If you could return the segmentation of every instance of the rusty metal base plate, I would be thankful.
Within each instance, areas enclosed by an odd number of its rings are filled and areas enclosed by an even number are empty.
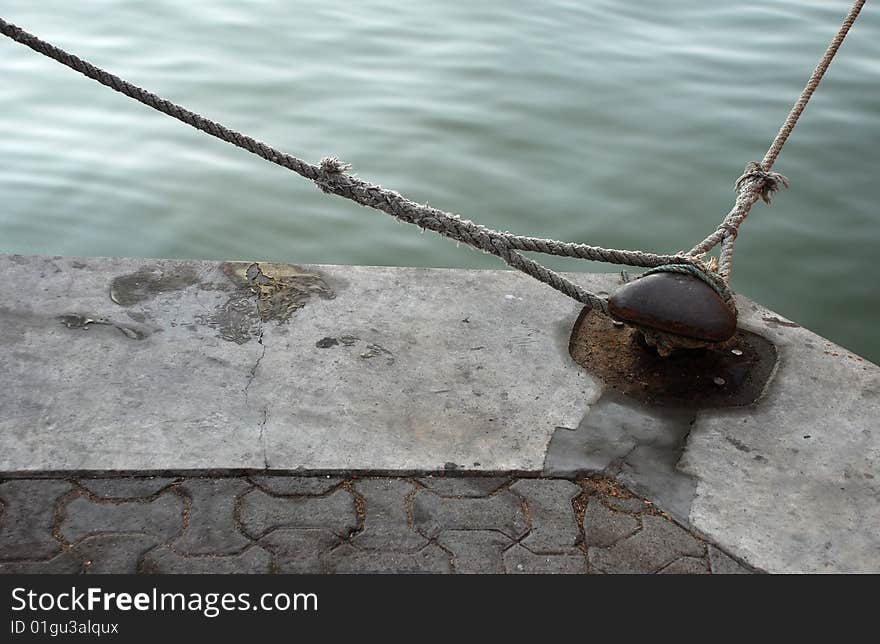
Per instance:
[[[575,324],[570,338],[569,351],[575,362],[604,382],[606,386],[646,403],[665,406],[710,407],[744,406],[754,403],[764,390],[777,362],[777,351],[773,344],[759,335],[740,329],[724,350],[680,350],[665,358],[646,345],[638,330],[615,324],[611,318],[599,312],[584,308]]]

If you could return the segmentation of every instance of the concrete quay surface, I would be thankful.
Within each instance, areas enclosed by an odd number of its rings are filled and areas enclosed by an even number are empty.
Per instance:
[[[740,296],[740,328],[761,336],[775,346],[775,367],[761,397],[747,406],[662,410],[613,392],[598,374],[573,362],[568,343],[581,307],[542,285],[514,272],[332,266],[298,266],[261,263],[5,256],[0,259],[4,279],[0,287],[0,476],[8,479],[65,478],[123,473],[199,475],[296,473],[385,474],[391,478],[447,471],[466,476],[508,474],[574,479],[588,472],[613,477],[699,536],[754,568],[774,572],[880,572],[880,435],[880,368]],[[577,274],[572,277],[592,291],[611,292],[621,283],[618,274]],[[0,530],[7,530],[11,515],[5,505]]]

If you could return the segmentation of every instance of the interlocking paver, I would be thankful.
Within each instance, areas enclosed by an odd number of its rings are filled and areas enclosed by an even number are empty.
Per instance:
[[[579,552],[567,554],[540,554],[532,553],[523,546],[517,545],[504,552],[503,556],[506,572],[511,573],[541,574],[545,573],[562,574],[582,574],[586,572],[586,561],[584,555]]]
[[[143,498],[152,496],[175,482],[175,479],[169,478],[143,477],[132,477],[126,478],[80,479],[78,483],[95,495],[101,498],[110,499]]]
[[[359,479],[354,485],[354,490],[364,498],[366,517],[362,531],[355,535],[351,542],[358,548],[365,549],[399,550],[413,552],[427,545],[427,539],[410,527],[406,507],[406,497],[415,491],[415,486],[405,479]]]
[[[603,498],[604,503],[614,509],[622,512],[631,513],[639,513],[650,509],[652,507],[643,500],[637,497],[617,497],[608,495]]]
[[[369,551],[359,550],[347,544],[343,544],[325,556],[325,562],[328,572],[343,573],[450,573],[452,569],[448,553],[433,543],[414,553],[391,551]]]
[[[677,525],[662,517],[650,515],[641,516],[642,530],[619,541],[607,549],[594,547],[588,550],[590,563],[605,572],[632,573],[653,573],[683,555],[700,556],[704,554],[703,545],[695,538]]]
[[[238,554],[221,556],[184,556],[176,553],[166,546],[162,546],[146,554],[141,565],[141,571],[147,573],[211,574],[243,574],[268,573],[271,568],[271,555],[265,550],[257,546],[253,546]]]
[[[225,478],[223,479],[191,479],[181,484],[179,489],[191,499],[189,518],[184,532],[172,545],[175,551],[185,554],[230,554],[240,551],[251,543],[239,530],[235,521],[235,508],[236,498],[252,486],[243,479]]]
[[[673,574],[752,573],[722,551],[698,539],[623,488],[594,478],[576,483],[562,479],[510,479],[503,477],[424,477],[415,481],[402,477],[336,478],[299,476],[167,478],[134,477],[81,479],[74,484],[54,479],[17,479],[0,483],[0,573],[251,572],[310,573],[356,572],[561,573],[605,573],[628,572]],[[579,508],[583,508],[583,526],[576,525]]]
[[[339,485],[344,480],[340,477],[318,476],[259,476],[250,478],[257,485],[276,495],[296,496],[303,495],[323,495]]]
[[[412,514],[416,529],[432,539],[446,529],[469,530],[497,530],[514,539],[521,537],[530,528],[523,510],[521,498],[508,490],[504,490],[490,497],[453,499],[441,498],[425,490],[420,490],[414,495],[412,503]]]
[[[659,574],[710,574],[709,567],[705,559],[701,558],[684,556],[676,560],[661,570]]]
[[[470,476],[472,477],[426,477],[418,479],[420,483],[439,496],[457,498],[463,497],[474,498],[489,496],[508,482],[508,478],[494,477]]]
[[[572,508],[572,499],[582,493],[582,488],[567,480],[553,480],[549,481],[530,479],[518,480],[510,489],[525,498],[532,527],[529,533],[522,542],[531,552],[560,552],[573,549],[578,541],[580,534]]]
[[[750,570],[739,563],[722,551],[715,547],[710,545],[708,548],[708,558],[711,570],[715,574],[751,574]]]
[[[84,563],[70,552],[62,552],[51,559],[44,561],[10,561],[0,562],[0,574],[73,574],[82,572]]]
[[[590,546],[608,547],[639,529],[641,524],[637,518],[608,508],[597,497],[591,497],[588,502],[584,516],[583,525],[586,544]]]
[[[504,573],[503,552],[514,543],[510,538],[499,532],[492,530],[445,530],[437,539],[438,543],[452,553],[455,572],[467,574],[488,573]]]
[[[157,536],[164,541],[178,534],[183,526],[184,501],[174,493],[165,493],[151,501],[96,502],[84,496],[80,496],[68,502],[63,509],[64,518],[61,524],[61,533],[67,542],[75,542],[86,536],[105,533],[139,533]]]
[[[72,489],[71,485],[65,481],[49,480],[11,480],[0,484],[0,499],[4,504],[4,510],[0,520],[0,560],[31,560],[48,559],[60,550],[61,546],[53,536],[52,532],[55,519],[55,504],[60,497]]]
[[[301,529],[281,528],[272,531],[260,539],[259,544],[274,555],[279,572],[286,573],[319,573],[323,571],[321,556],[340,543],[340,537],[328,529],[312,528]]]
[[[271,496],[261,490],[256,489],[246,493],[241,499],[240,512],[241,523],[248,533],[257,538],[276,528],[286,527],[303,528],[327,528],[342,536],[347,536],[358,527],[353,496],[346,490],[340,489],[325,497],[296,497],[280,498]]]
[[[160,543],[160,539],[154,536],[141,534],[108,534],[87,537],[73,546],[72,551],[78,555],[84,562],[84,571],[91,574],[122,574],[135,573],[138,567],[138,563],[143,555]]]

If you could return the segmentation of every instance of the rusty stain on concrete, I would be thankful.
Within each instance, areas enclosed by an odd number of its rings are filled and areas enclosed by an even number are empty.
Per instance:
[[[300,266],[289,264],[232,262],[222,264],[221,269],[235,287],[225,302],[210,315],[200,316],[199,321],[216,329],[224,340],[242,344],[261,336],[262,323],[272,321],[281,324],[288,321],[315,295],[325,299],[332,299],[336,294],[319,273],[307,271]]]
[[[644,403],[663,406],[685,405],[692,409],[751,405],[760,397],[773,373],[777,360],[777,351],[773,343],[754,333],[740,329],[725,350],[681,350],[665,358],[644,344],[638,331],[629,327],[615,325],[610,317],[596,311],[584,309],[575,324],[570,338],[569,349],[572,358],[587,371],[602,380],[608,388],[616,390]]]

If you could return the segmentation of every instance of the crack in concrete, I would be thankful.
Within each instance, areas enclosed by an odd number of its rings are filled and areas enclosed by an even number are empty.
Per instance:
[[[265,438],[265,431],[268,420],[269,411],[269,407],[267,404],[263,410],[263,416],[259,426],[259,439],[262,451],[264,467],[267,471],[270,468],[267,454],[267,448]]]
[[[640,446],[638,443],[634,443],[630,449],[621,457],[614,459],[606,470],[610,474],[614,476],[615,478],[621,475],[625,466],[628,466],[633,469],[636,469],[632,462],[629,460],[633,454]]]
[[[259,367],[267,352],[267,345],[264,341],[265,331],[261,328],[257,337],[257,342],[262,348],[260,354],[249,371],[243,391],[246,407],[250,407],[249,396],[251,387],[256,378]],[[269,470],[269,465],[265,435],[265,430],[268,422],[269,412],[269,406],[267,402],[262,409],[262,416],[258,424],[258,428],[259,432],[258,437],[259,448],[262,454],[263,466],[265,470]]]
[[[266,354],[267,346],[263,343],[264,335],[264,331],[261,330],[258,337],[258,344],[260,344],[262,348],[261,353],[250,370],[248,376],[243,392],[245,397],[245,403],[248,404],[248,396],[249,390],[256,376],[257,369],[259,368],[261,362]]]

